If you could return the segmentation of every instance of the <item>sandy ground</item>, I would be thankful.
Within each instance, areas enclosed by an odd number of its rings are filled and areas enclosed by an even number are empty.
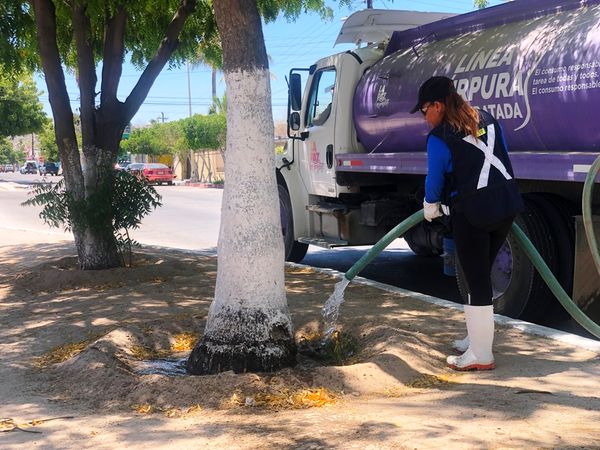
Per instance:
[[[96,449],[195,448],[259,449],[264,448],[340,449],[423,448],[600,448],[600,358],[598,353],[558,341],[526,334],[513,328],[498,326],[495,339],[497,370],[483,373],[456,373],[445,368],[445,356],[451,352],[450,342],[464,333],[463,313],[418,300],[418,295],[352,283],[347,290],[341,314],[343,365],[328,365],[313,356],[299,355],[297,367],[274,374],[224,374],[200,377],[144,374],[148,358],[184,358],[191,343],[202,331],[215,284],[216,258],[147,248],[138,252],[133,268],[96,272],[75,271],[73,245],[54,236],[43,236],[33,241],[25,232],[4,232],[0,251],[0,448],[92,448]],[[319,332],[321,307],[337,281],[330,275],[291,265],[286,272],[288,299],[298,342],[305,344]]]

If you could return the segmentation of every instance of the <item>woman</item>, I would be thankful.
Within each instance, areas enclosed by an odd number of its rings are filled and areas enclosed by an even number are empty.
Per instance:
[[[456,253],[464,272],[469,292],[467,303],[464,308],[468,335],[464,340],[455,341],[454,348],[465,352],[458,356],[449,356],[446,363],[455,370],[490,370],[495,367],[492,346],[494,334],[491,276],[491,266],[510,229],[515,216],[524,208],[513,173],[501,128],[496,120],[487,112],[474,109],[457,93],[452,80],[446,77],[436,76],[425,81],[419,89],[418,102],[411,112],[420,111],[432,129],[427,139],[428,169],[425,185],[424,214],[426,220],[430,221],[442,215],[441,209],[442,205],[449,207]]]

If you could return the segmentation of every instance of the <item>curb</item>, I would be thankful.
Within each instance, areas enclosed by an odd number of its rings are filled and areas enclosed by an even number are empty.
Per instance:
[[[225,184],[221,183],[217,184],[213,183],[190,182],[185,181],[181,181],[179,182],[175,182],[176,187],[177,186],[187,187],[208,188],[223,189]]]

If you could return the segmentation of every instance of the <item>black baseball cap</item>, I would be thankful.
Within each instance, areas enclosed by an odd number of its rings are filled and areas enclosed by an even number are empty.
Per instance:
[[[418,102],[410,112],[412,114],[420,110],[425,103],[439,101],[445,99],[450,94],[456,91],[453,80],[444,76],[434,76],[425,81],[419,88],[418,97]]]

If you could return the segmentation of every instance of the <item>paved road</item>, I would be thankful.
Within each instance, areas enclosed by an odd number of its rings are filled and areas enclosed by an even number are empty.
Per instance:
[[[157,191],[163,196],[163,205],[145,218],[140,229],[132,231],[132,237],[141,243],[195,250],[216,251],[219,228],[222,190],[193,188],[180,186],[158,186]],[[410,251],[403,240],[396,240],[387,250],[383,252],[362,272],[361,276],[391,285],[453,301],[461,301],[454,279],[443,275],[441,258],[418,257]],[[27,198],[28,184],[42,180],[40,176],[0,173],[0,210],[2,214],[0,224],[0,246],[12,244],[3,240],[1,229],[19,229],[35,232],[37,242],[44,242],[45,236],[62,237],[71,240],[71,235],[56,229],[49,229],[37,216],[40,208],[19,206]],[[325,250],[311,246],[308,254],[302,262],[317,267],[330,268],[344,273],[360,258],[369,247],[356,247]],[[584,335],[591,336],[570,319],[562,322],[548,321],[541,324]]]
[[[163,206],[157,209],[144,219],[141,228],[132,232],[132,237],[141,243],[191,249],[215,250],[218,237],[222,191],[215,189],[196,189],[174,186],[158,186],[157,190],[162,197]],[[39,207],[23,207],[19,205],[28,198],[28,184],[41,181],[41,177],[34,175],[26,175],[7,173],[0,173],[0,209],[3,213],[0,228],[21,229],[45,235],[60,235],[70,239],[71,235],[56,229],[51,229],[38,218]],[[57,181],[59,177],[46,177],[51,181]],[[0,246],[2,241],[0,235]]]

